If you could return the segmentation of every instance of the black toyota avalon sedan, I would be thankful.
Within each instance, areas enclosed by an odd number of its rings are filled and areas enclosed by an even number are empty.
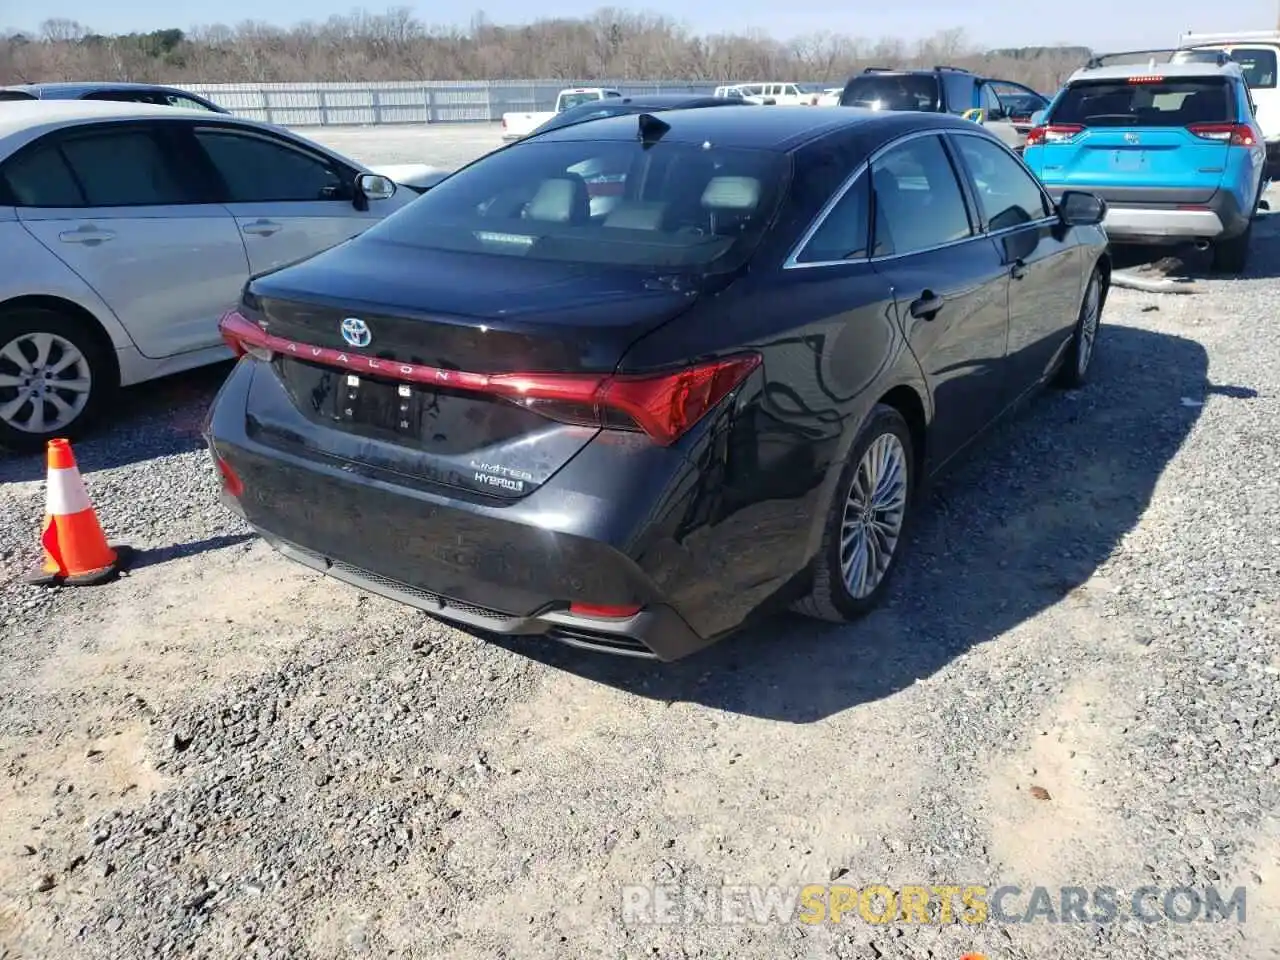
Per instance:
[[[678,110],[597,120],[547,133],[477,160],[360,236],[307,260],[251,280],[221,329],[240,359],[215,401],[206,430],[228,503],[283,554],[337,578],[461,624],[510,635],[540,634],[589,648],[670,661],[691,653],[760,615],[788,604],[822,620],[852,620],[877,603],[896,564],[921,483],[1042,382],[1079,385],[1088,371],[1111,274],[1100,199],[1068,192],[1056,206],[1018,158],[977,124],[937,114],[779,108],[770,110]]]

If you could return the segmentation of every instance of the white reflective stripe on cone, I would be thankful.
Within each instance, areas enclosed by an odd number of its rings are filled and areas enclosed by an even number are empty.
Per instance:
[[[61,516],[76,514],[91,508],[91,504],[77,468],[50,469],[48,473],[47,511],[50,515]]]

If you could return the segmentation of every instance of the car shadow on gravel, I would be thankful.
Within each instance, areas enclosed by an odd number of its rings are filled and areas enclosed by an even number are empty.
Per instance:
[[[1230,402],[1245,389],[1207,383],[1207,352],[1195,341],[1119,325],[1104,325],[1090,383],[1078,392],[1049,391],[992,433],[949,476],[938,482],[917,509],[914,533],[885,605],[856,625],[828,625],[789,614],[772,617],[685,660],[664,664],[573,649],[546,640],[517,638],[494,641],[553,667],[654,700],[694,702],[730,712],[795,723],[814,722],[859,704],[887,697],[933,674],[973,647],[993,640],[1056,603],[1085,582],[1143,516],[1159,478],[1192,429],[1210,392]]]
[[[121,389],[113,405],[92,429],[73,443],[78,466],[84,472],[115,468],[190,451],[202,447],[201,425],[215,395],[232,368],[232,362],[228,361]],[[46,477],[45,453],[23,454],[0,448],[0,483],[38,480]]]

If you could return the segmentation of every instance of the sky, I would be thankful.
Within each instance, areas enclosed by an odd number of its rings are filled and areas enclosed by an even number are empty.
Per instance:
[[[1184,30],[1219,31],[1274,29],[1280,16],[1280,0],[1232,0],[1221,7],[1205,0],[992,0],[918,0],[903,4],[877,4],[858,11],[826,2],[798,5],[790,0],[712,0],[690,5],[686,0],[647,0],[637,6],[605,0],[485,0],[473,6],[451,5],[447,14],[436,4],[374,0],[365,8],[376,13],[390,6],[407,6],[427,24],[464,26],[481,10],[492,24],[521,23],[538,17],[585,16],[606,5],[668,15],[696,33],[761,30],[779,39],[825,30],[869,38],[888,36],[916,39],[940,30],[961,27],[972,42],[988,47],[1066,44],[1087,45],[1096,51],[1169,46]],[[221,23],[231,26],[248,19],[287,26],[302,20],[320,21],[362,6],[349,1],[331,5],[303,0],[223,0],[213,5],[204,0],[89,0],[0,0],[0,27],[33,31],[47,18],[73,19],[99,33],[118,33]]]

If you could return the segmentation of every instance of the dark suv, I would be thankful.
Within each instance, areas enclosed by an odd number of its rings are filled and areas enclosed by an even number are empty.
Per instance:
[[[960,115],[976,109],[981,109],[981,122],[1014,149],[1021,149],[1029,123],[1015,123],[1015,118],[1021,120],[1027,102],[1039,103],[1039,110],[1048,105],[1048,99],[1031,89],[1015,82],[979,76],[964,68],[949,66],[936,66],[931,69],[904,70],[870,67],[849,79],[841,96],[840,105],[881,110],[939,112]]]

